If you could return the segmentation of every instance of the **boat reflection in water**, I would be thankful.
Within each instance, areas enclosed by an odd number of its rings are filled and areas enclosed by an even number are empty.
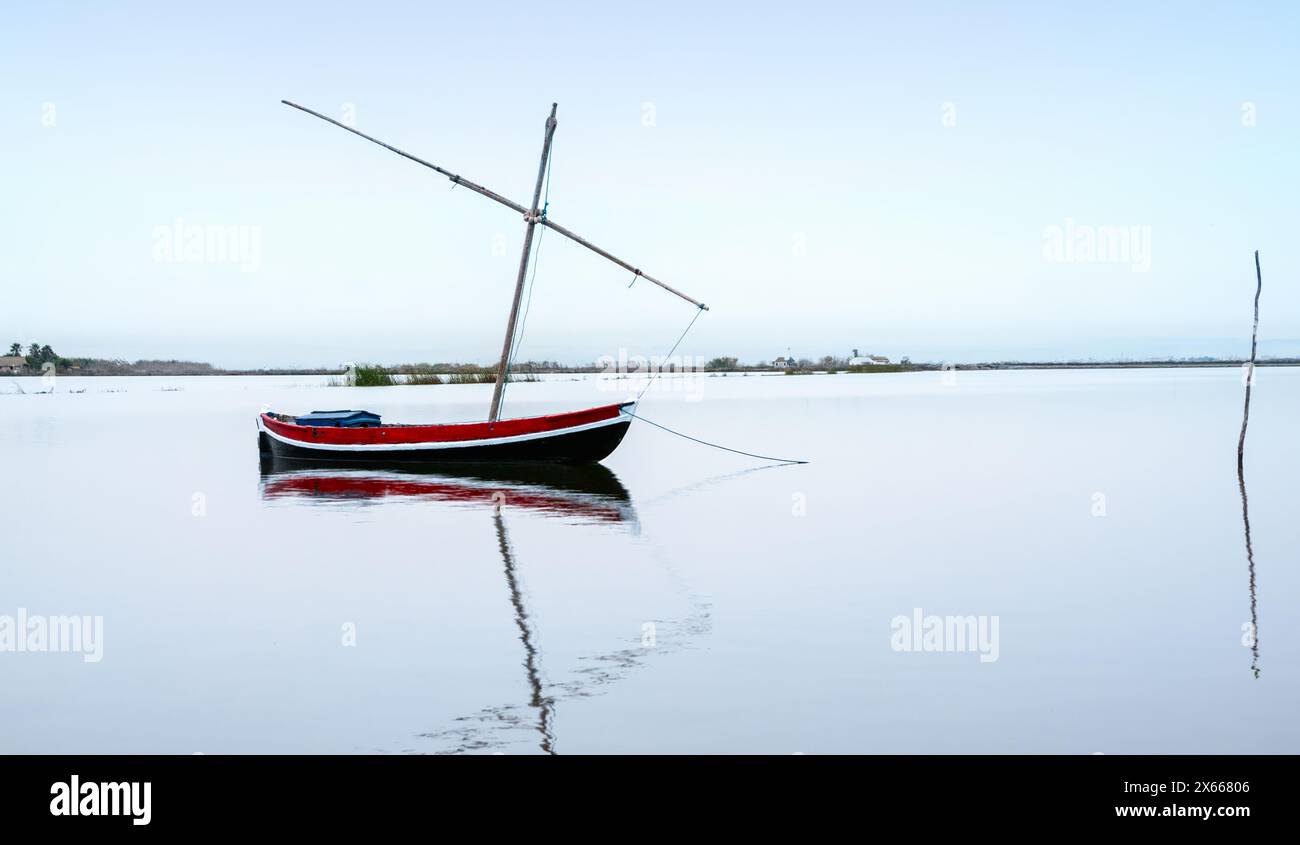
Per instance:
[[[552,517],[568,518],[576,522],[620,524],[635,533],[639,527],[628,491],[611,471],[600,465],[527,464],[403,465],[377,467],[373,464],[351,465],[342,462],[286,461],[262,455],[261,493],[264,500],[302,500],[306,502],[373,504],[395,500],[428,500],[458,505],[492,507],[499,512],[502,505]]]
[[[523,656],[523,666],[530,693],[527,706],[534,714],[532,725],[542,754],[556,754],[553,726],[556,699],[590,694],[584,687],[616,680],[623,670],[641,665],[631,648],[596,656],[591,660],[616,668],[598,673],[588,672],[586,682],[549,685],[543,679],[538,633],[531,621],[519,576],[516,552],[509,538],[506,516],[513,508],[578,524],[606,524],[637,534],[640,526],[629,493],[612,472],[598,463],[578,466],[534,464],[512,466],[503,464],[376,467],[279,460],[265,455],[262,460],[261,493],[266,501],[301,501],[308,504],[345,503],[363,506],[391,501],[428,501],[491,509],[495,532],[494,544],[499,554]],[[424,738],[452,747],[452,752],[477,751],[494,746],[491,735],[505,723],[524,728],[523,720],[509,716],[514,707],[491,707],[474,716],[462,717],[457,728],[420,734]],[[678,625],[691,634],[706,633],[709,627],[709,606],[693,601],[693,613]]]

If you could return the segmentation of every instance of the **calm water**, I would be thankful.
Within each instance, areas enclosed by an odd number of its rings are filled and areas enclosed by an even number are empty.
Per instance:
[[[739,449],[810,459],[810,465],[773,467],[692,444],[638,423],[602,471],[523,477],[265,469],[259,464],[253,419],[264,404],[283,411],[363,407],[406,422],[482,419],[491,387],[339,388],[315,378],[63,379],[45,396],[38,379],[19,380],[28,395],[0,395],[0,614],[103,616],[102,661],[88,664],[79,653],[0,652],[0,752],[364,752],[394,753],[773,752],[1300,752],[1300,618],[1296,500],[1300,370],[1261,369],[1253,401],[1245,467],[1257,586],[1258,659],[1243,642],[1252,602],[1235,457],[1243,387],[1235,369],[959,373],[953,385],[937,374],[716,377],[645,395],[642,415]],[[896,621],[923,615],[997,617],[997,652],[895,650]],[[508,413],[526,415],[624,399],[627,385],[557,379],[510,386]]]

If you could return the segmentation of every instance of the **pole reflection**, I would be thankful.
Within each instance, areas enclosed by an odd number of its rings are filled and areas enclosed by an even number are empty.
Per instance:
[[[540,735],[540,748],[544,754],[555,754],[555,739],[552,726],[554,700],[545,695],[539,664],[539,652],[534,640],[534,634],[517,576],[515,560],[498,498],[494,513],[494,517],[499,551],[501,556],[519,637],[525,652],[524,665],[529,686],[532,692],[529,705],[538,712],[537,730]]]
[[[1248,507],[1248,500],[1244,477],[1243,467],[1239,461],[1238,468],[1238,477],[1242,508],[1245,542],[1248,565],[1250,621],[1250,639],[1252,655],[1251,669],[1255,678],[1260,678],[1260,658],[1256,568],[1254,557]]]

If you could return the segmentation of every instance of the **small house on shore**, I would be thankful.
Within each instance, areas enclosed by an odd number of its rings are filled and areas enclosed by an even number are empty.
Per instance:
[[[884,356],[871,355],[861,356],[858,349],[854,349],[848,363],[850,367],[857,367],[890,364],[890,360]]]
[[[19,356],[0,356],[0,372],[7,373],[18,373],[22,371],[26,368],[26,362],[24,358]]]

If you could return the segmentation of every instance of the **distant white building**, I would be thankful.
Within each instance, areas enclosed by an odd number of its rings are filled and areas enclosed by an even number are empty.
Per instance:
[[[891,362],[887,357],[874,355],[860,356],[858,350],[854,348],[852,357],[849,360],[849,366],[854,367],[878,365],[886,365]]]

